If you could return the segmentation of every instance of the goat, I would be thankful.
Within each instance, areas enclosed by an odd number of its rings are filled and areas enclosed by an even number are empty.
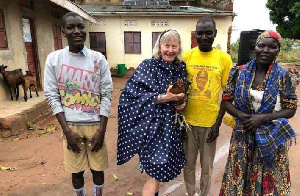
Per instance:
[[[16,96],[16,100],[18,100],[19,96],[19,85],[22,85],[24,92],[24,97],[25,103],[27,100],[27,94],[25,90],[25,81],[24,77],[25,77],[22,72],[22,69],[18,69],[11,71],[6,71],[4,70],[8,67],[3,65],[0,66],[0,73],[3,75],[4,81],[6,85],[7,86],[11,96],[11,100],[13,100],[13,92],[14,92]]]
[[[36,93],[37,97],[39,97],[38,90],[37,91],[37,86],[36,77],[32,75],[30,71],[26,71],[25,78],[25,90],[27,93],[28,88],[30,93],[30,98],[32,98],[32,96],[31,91],[34,86],[34,90]]]

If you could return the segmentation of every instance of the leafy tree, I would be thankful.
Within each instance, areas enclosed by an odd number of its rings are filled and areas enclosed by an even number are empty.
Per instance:
[[[295,41],[294,39],[284,38],[281,40],[281,50],[284,51],[288,52],[288,51],[292,50],[293,44],[294,46]]]
[[[232,60],[232,61],[236,63],[238,60],[238,55],[240,40],[240,38],[238,38],[236,42],[232,43],[230,46],[230,53]]]
[[[270,10],[270,18],[272,22],[278,25],[277,27],[277,31],[285,38],[298,39],[300,39],[300,4],[299,0],[268,0],[267,4],[266,5]]]
[[[230,46],[231,51],[238,53],[240,41],[240,38],[238,38],[236,42],[232,43]]]

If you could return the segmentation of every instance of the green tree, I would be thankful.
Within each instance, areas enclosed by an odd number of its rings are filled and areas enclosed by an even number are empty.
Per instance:
[[[230,54],[233,62],[236,63],[237,63],[238,59],[238,53],[240,41],[240,38],[238,38],[236,42],[232,43],[230,46]]]
[[[268,0],[267,4],[266,5],[270,10],[270,18],[272,22],[278,25],[277,27],[277,31],[285,38],[298,39],[300,39],[300,4],[299,0]]]
[[[294,39],[284,38],[281,40],[281,50],[288,52],[292,50],[292,48],[294,45],[295,41]]]
[[[236,42],[232,43],[230,46],[231,51],[238,53],[240,41],[240,38],[238,38]]]

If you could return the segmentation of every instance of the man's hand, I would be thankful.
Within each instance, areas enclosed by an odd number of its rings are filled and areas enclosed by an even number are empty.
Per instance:
[[[219,135],[219,130],[220,124],[219,126],[216,122],[212,127],[210,131],[206,140],[206,142],[207,142],[209,143],[214,141]]]
[[[79,143],[80,139],[80,137],[72,131],[68,125],[65,117],[64,112],[60,112],[56,114],[56,117],[60,124],[67,141],[67,148],[68,150],[72,150],[75,153],[79,153],[80,151],[80,147],[76,144]]]
[[[103,131],[99,129],[98,130],[94,135],[91,140],[92,149],[91,150],[92,152],[96,152],[100,150],[102,148],[104,141],[105,135],[105,131]]]
[[[71,150],[75,153],[80,153],[80,149],[78,145],[77,144],[79,140],[80,142],[80,137],[69,129],[66,133],[65,131],[65,134],[67,142],[67,146],[68,150]]]
[[[251,114],[251,117],[244,121],[243,124],[243,128],[248,131],[251,131],[257,128],[266,121],[266,117],[265,114]]]

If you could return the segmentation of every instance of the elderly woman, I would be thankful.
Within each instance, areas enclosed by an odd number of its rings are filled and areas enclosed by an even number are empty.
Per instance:
[[[119,103],[118,120],[119,127],[117,155],[117,164],[120,165],[125,163],[131,159],[137,152],[140,157],[140,170],[145,173],[150,177],[146,182],[143,189],[143,196],[149,196],[158,195],[159,182],[167,182],[172,180],[180,174],[185,163],[185,159],[182,142],[182,132],[175,120],[176,112],[184,109],[185,101],[181,101],[186,98],[184,93],[175,94],[171,93],[172,85],[179,81],[185,81],[186,77],[186,72],[185,65],[181,60],[181,43],[179,33],[175,30],[165,30],[159,37],[153,50],[153,57],[142,62],[128,81],[120,97]]]
[[[244,66],[232,68],[223,97],[227,111],[236,119],[236,125],[233,131],[227,163],[220,192],[220,196],[226,195],[230,196],[235,195],[249,196],[258,195],[289,195],[291,186],[289,169],[288,152],[288,148],[295,136],[295,132],[291,127],[287,119],[293,117],[297,108],[296,81],[292,80],[292,72],[283,68],[276,62],[276,58],[280,50],[280,35],[272,31],[266,31],[260,35],[257,41],[255,49],[255,54],[256,58]]]

